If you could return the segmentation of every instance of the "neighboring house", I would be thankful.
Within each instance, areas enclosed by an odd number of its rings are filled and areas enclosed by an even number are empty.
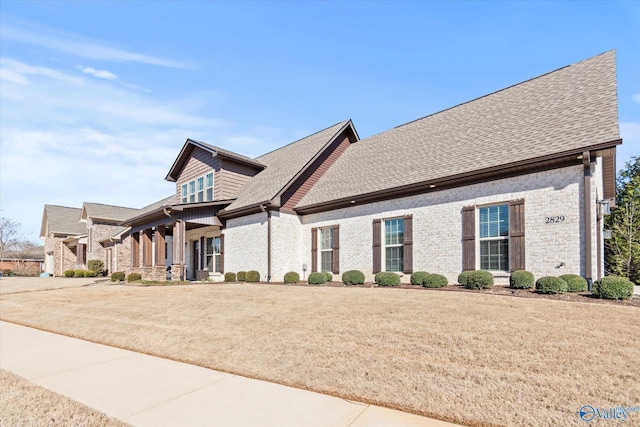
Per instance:
[[[12,250],[5,253],[4,258],[0,258],[0,271],[3,273],[9,273],[24,276],[34,276],[38,275],[43,271],[44,263],[44,250],[43,246],[35,246],[19,250]]]
[[[121,222],[114,239],[121,247],[119,270],[140,272],[144,278],[205,279],[221,280],[223,271],[259,270],[262,280],[281,281],[285,273],[293,270],[304,276],[313,271],[328,271],[339,274],[352,269],[362,270],[370,281],[379,270],[400,273],[406,283],[413,271],[424,270],[445,275],[453,284],[461,270],[489,269],[499,281],[505,282],[512,271],[526,269],[538,276],[577,273],[592,281],[603,275],[603,216],[615,202],[615,151],[620,142],[617,113],[615,52],[611,51],[361,140],[349,119],[257,158],[251,159],[199,141],[187,140],[165,179],[176,183],[176,195]]]
[[[41,229],[41,236],[45,241],[45,272],[57,276],[63,275],[64,271],[70,269],[87,268],[87,260],[100,260],[104,262],[107,272],[116,271],[112,268],[117,261],[117,250],[112,248],[116,246],[117,237],[129,229],[120,225],[126,219],[140,214],[145,208],[139,209],[95,203],[84,202],[82,209],[49,205],[45,205]],[[123,266],[128,267],[130,263]]]
[[[80,222],[80,216],[83,209],[45,204],[44,208],[40,234],[40,238],[45,240],[44,246],[45,262],[44,272],[56,276],[62,276],[65,270],[74,269],[78,266],[84,266],[86,258],[86,224]]]

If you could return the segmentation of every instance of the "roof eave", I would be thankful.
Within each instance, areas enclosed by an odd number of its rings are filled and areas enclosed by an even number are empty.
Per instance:
[[[499,167],[488,168],[411,184],[357,195],[303,206],[295,207],[294,211],[300,215],[310,214],[348,207],[356,204],[377,202],[378,201],[392,199],[441,190],[486,181],[494,180],[536,171],[568,166],[582,164],[582,154],[586,151],[596,154],[602,150],[614,147],[622,143],[621,138],[612,141],[587,147],[535,158],[503,165]]]

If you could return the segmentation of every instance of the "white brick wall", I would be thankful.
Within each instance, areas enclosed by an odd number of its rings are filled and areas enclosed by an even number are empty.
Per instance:
[[[525,236],[526,266],[536,277],[569,273],[585,274],[583,243],[583,169],[581,165],[558,169],[398,199],[360,205],[301,217],[277,212],[272,212],[272,281],[281,281],[286,271],[296,271],[303,277],[302,264],[306,263],[310,273],[311,263],[311,228],[340,225],[340,261],[341,273],[347,270],[356,269],[363,271],[368,280],[372,280],[372,221],[377,218],[385,219],[413,214],[413,271],[424,270],[445,275],[454,284],[462,266],[462,233],[461,208],[472,205],[480,206],[525,198]],[[227,221],[225,270],[230,271],[257,269],[266,280],[267,214],[263,213]],[[592,186],[593,219],[595,224],[596,183],[599,178],[596,167]],[[545,223],[545,217],[564,216],[565,220],[560,223]],[[595,227],[593,233],[593,255],[597,254]],[[597,263],[594,258],[594,278],[597,271]],[[403,281],[408,281],[410,276],[404,275]]]
[[[301,238],[301,228],[300,217],[294,215],[278,212],[272,212],[272,281],[276,281],[280,282],[284,280],[284,276],[287,272],[292,271],[299,272],[301,278],[303,277],[302,266],[302,254],[304,249]],[[310,272],[311,264],[308,263],[306,275]],[[310,245],[308,250],[310,251]]]
[[[225,271],[232,272],[255,270],[259,271],[261,276],[261,280],[266,280],[267,274],[267,213],[259,213],[238,218],[228,220],[224,231],[225,237]]]
[[[372,280],[372,221],[376,218],[389,218],[413,214],[414,271],[423,270],[443,274],[453,283],[461,271],[462,259],[461,232],[461,210],[464,206],[490,204],[525,198],[525,242],[527,268],[537,276],[570,273],[584,274],[580,254],[582,166],[576,166],[549,171],[404,198],[351,207],[302,217],[302,248],[310,248],[311,228],[340,224],[340,261],[341,271],[356,269],[363,271],[368,280]],[[558,224],[545,224],[545,216],[565,216],[565,221]],[[302,261],[310,263],[310,250],[302,250]],[[566,265],[556,268],[562,261]]]

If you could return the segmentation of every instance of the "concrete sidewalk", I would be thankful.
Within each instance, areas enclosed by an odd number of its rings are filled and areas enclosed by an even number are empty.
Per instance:
[[[310,426],[329,427],[399,426],[422,426],[445,427],[453,424],[375,406],[359,403],[308,391],[243,377],[46,332],[5,322],[0,322],[0,367],[45,388],[54,391],[134,426]]]

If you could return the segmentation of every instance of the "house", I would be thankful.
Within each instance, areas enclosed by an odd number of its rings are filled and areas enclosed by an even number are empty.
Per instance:
[[[424,270],[445,275],[452,284],[462,270],[489,269],[498,282],[505,282],[513,271],[526,269],[538,276],[577,273],[591,281],[604,275],[602,218],[615,203],[615,152],[621,141],[618,129],[615,54],[613,50],[361,140],[351,120],[343,121],[254,159],[199,141],[187,139],[165,179],[176,184],[176,194],[122,221],[116,234],[108,238],[121,259],[117,269],[140,272],[144,278],[160,279],[221,280],[225,271],[259,270],[262,280],[281,281],[287,271],[296,271],[303,277],[314,271],[328,271],[337,275],[352,269],[361,270],[369,281],[379,271],[396,271],[406,283],[413,271]]]
[[[0,259],[0,271],[4,275],[14,274],[22,276],[35,276],[41,273],[44,265],[44,255],[42,246],[38,246],[24,245],[22,248],[6,251]]]
[[[126,231],[126,227],[121,226],[122,221],[139,214],[150,207],[140,209],[109,205],[98,203],[84,202],[82,208],[78,208],[50,205],[45,205],[42,218],[40,237],[45,240],[44,250],[45,254],[44,272],[57,276],[62,276],[65,270],[86,269],[88,260],[99,260],[103,261],[108,272],[116,271],[110,267],[117,261],[109,244],[117,241],[116,236]]]

